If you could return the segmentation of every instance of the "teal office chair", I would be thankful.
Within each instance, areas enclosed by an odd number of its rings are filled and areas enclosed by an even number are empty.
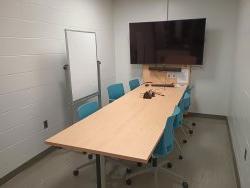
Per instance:
[[[189,109],[191,105],[191,93],[192,87],[189,86],[189,88],[188,86],[183,97],[184,99],[185,97],[185,101],[186,101],[184,105],[184,114],[188,114]],[[184,120],[184,126],[188,131],[191,136],[193,134],[193,130],[192,127],[189,126],[188,124],[189,124],[187,120]],[[196,124],[195,122],[192,122],[192,125],[193,127],[197,125]]]
[[[189,92],[185,92],[184,97],[183,98],[185,102],[184,101],[184,106],[183,113],[186,114],[188,113],[191,103],[191,94]],[[193,132],[192,128],[187,125],[185,126],[189,129],[189,133],[192,134],[193,134]]]
[[[78,106],[77,113],[78,115],[78,119],[81,120],[96,112],[97,110],[98,112],[99,106],[98,102],[90,102],[85,104],[84,104],[79,107]],[[76,176],[80,175],[79,174],[79,170],[88,166],[95,164],[95,160],[91,160],[91,161],[82,165],[78,167],[73,171],[73,175]],[[90,153],[88,156],[89,159],[92,159],[93,157]]]
[[[184,105],[184,111],[185,109],[184,113],[188,113],[189,107],[190,109],[191,101],[191,93],[192,87],[190,86],[188,86],[183,96],[183,98],[186,98],[187,99],[185,104]]]
[[[191,94],[191,92],[193,88],[193,87],[189,85],[186,90],[185,93]]]
[[[121,83],[117,83],[119,84],[115,84],[108,86],[107,91],[108,89],[109,103],[110,103],[114,101],[119,98],[125,94],[123,84]]]
[[[188,139],[188,135],[185,131],[184,126],[185,128],[184,119],[184,114],[186,110],[187,105],[190,104],[190,98],[188,93],[184,93],[184,94],[181,100],[180,101],[178,106],[179,106],[181,112],[177,115],[174,125],[174,128],[175,130],[180,129],[184,136],[184,140],[183,138],[182,143],[186,144]],[[183,153],[180,142],[176,134],[175,139],[175,141],[177,148],[179,152],[179,159],[182,160],[183,158]]]
[[[140,84],[139,79],[132,79],[134,80],[130,80],[129,83],[130,89],[131,91],[135,89],[140,86]]]
[[[182,140],[182,141],[184,144],[187,143],[188,137],[187,133],[186,133],[184,128],[183,127],[183,116],[185,112],[185,108],[186,104],[188,104],[190,99],[189,97],[185,97],[185,93],[184,95],[180,102],[179,101],[179,105],[178,105],[181,111],[181,115],[178,125],[177,123],[175,128],[174,126],[175,129],[180,128],[180,129],[182,132],[185,138],[185,139]]]
[[[175,177],[182,180],[182,184],[183,188],[188,188],[188,184],[183,177],[173,172],[166,168],[166,165],[170,162],[167,160],[158,163],[158,159],[165,159],[174,149],[174,125],[178,116],[181,115],[181,111],[179,107],[176,107],[174,112],[172,116],[168,118],[164,131],[163,135],[158,144],[153,154],[152,159],[152,163],[150,167],[136,171],[133,173],[127,173],[125,179],[126,177],[126,184],[130,186],[132,182],[131,178],[147,173],[154,173],[155,181],[155,187],[158,188],[158,172],[162,172]]]
[[[173,123],[174,130],[177,130],[178,128],[182,129],[183,121],[183,114],[180,108],[180,107],[182,108],[183,103],[180,102],[179,105],[179,107],[178,107],[180,111],[181,112],[177,114],[175,120],[174,125]],[[178,138],[177,139],[177,134],[174,138],[175,142],[176,145],[179,153],[179,159],[182,160],[183,158],[183,152],[181,146],[181,145]],[[187,143],[187,140],[185,139],[184,138],[183,143]]]
[[[99,108],[99,106],[98,102],[94,101],[96,102],[90,102],[82,105],[77,109],[78,117],[81,120],[96,112]]]

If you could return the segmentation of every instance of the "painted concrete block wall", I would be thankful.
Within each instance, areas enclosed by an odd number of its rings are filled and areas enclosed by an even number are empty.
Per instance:
[[[199,18],[203,17],[207,18],[206,46],[204,60],[204,65],[201,69],[197,67],[192,69],[192,82],[194,86],[193,98],[191,111],[201,113],[223,115],[228,115],[228,110],[230,86],[230,78],[233,59],[236,28],[237,6],[237,0],[212,0],[208,1],[202,0],[170,0],[169,5],[169,19],[176,19]],[[131,0],[126,1],[120,0],[114,0],[114,23],[115,45],[116,81],[127,83],[132,77],[141,77],[140,66],[130,65],[129,38],[129,22],[161,21],[167,19],[167,0]]]
[[[97,32],[98,50],[98,54],[99,58],[102,62],[102,75],[103,97],[104,101],[107,102],[106,86],[115,81],[115,69],[113,49],[112,4],[112,0],[5,0],[1,0],[0,5],[0,108],[0,177],[2,177],[47,148],[43,141],[67,126],[67,110],[65,76],[62,67],[66,62],[64,31],[65,28],[91,31]],[[43,120],[48,120],[49,128],[44,130],[43,126]]]
[[[237,35],[236,50],[236,54],[233,69],[233,75],[231,93],[230,102],[231,100],[229,121],[233,139],[234,149],[236,156],[240,177],[242,188],[246,188],[250,187],[250,181],[249,177],[250,171],[250,158],[249,154],[250,150],[250,83],[249,85],[250,79],[249,71],[250,69],[249,59],[250,43],[250,24],[249,20],[250,16],[250,1],[246,0],[240,0],[239,3],[238,16]],[[246,149],[248,153],[245,161],[244,155]]]

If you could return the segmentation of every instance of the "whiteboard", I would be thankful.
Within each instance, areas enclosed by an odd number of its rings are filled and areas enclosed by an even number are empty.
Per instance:
[[[83,98],[98,92],[98,78],[97,57],[96,34],[92,32],[75,31],[71,30],[65,30],[66,34],[66,38],[68,58],[70,70],[70,74],[71,88],[73,101],[75,101]]]

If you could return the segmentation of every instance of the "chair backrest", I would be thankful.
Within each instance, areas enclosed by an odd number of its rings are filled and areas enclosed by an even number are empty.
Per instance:
[[[81,120],[92,114],[98,110],[99,109],[99,105],[98,102],[91,102],[84,104],[78,107],[77,111],[78,115],[78,118]]]
[[[190,93],[186,92],[182,100],[184,100],[184,111],[187,112],[188,112],[189,108],[191,104],[191,97]]]
[[[168,118],[164,131],[163,135],[160,140],[154,152],[154,156],[157,157],[161,157],[166,156],[171,152],[173,151],[174,147],[174,127],[175,120],[177,117],[181,112],[180,108],[178,107],[176,107],[174,112],[173,115]]]
[[[183,115],[185,112],[185,103],[187,103],[187,99],[183,96],[183,97],[180,101],[178,105],[179,109],[180,109],[180,113],[177,114],[179,115],[177,115],[173,126],[174,128],[175,129],[176,129],[182,126],[183,124]]]
[[[125,94],[123,84],[121,83],[117,83],[119,84],[115,84],[111,85],[107,88],[109,97],[109,102],[113,102],[115,100],[119,98]]]
[[[130,80],[129,83],[130,89],[131,91],[140,86],[140,84],[139,79],[132,79],[134,80]]]
[[[188,86],[185,92],[186,93],[190,94],[191,96],[191,92],[193,88],[192,86]]]
[[[180,111],[176,116],[173,127],[175,128],[173,129],[176,129],[182,126],[183,124],[183,113],[181,109],[182,107],[183,109],[183,104],[185,103],[180,103],[178,107]]]

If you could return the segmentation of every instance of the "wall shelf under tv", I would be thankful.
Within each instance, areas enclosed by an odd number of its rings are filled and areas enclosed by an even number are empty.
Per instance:
[[[181,72],[182,70],[182,68],[174,67],[161,67],[153,66],[149,66],[149,70],[159,71],[174,72]]]

